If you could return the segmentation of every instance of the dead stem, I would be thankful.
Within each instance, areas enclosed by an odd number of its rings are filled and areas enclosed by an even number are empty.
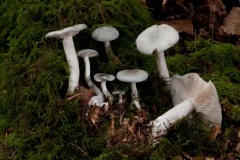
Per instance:
[[[77,145],[73,143],[69,143],[73,146],[77,148],[76,149],[80,151],[86,156],[90,159],[93,159],[82,149],[80,149],[82,148]]]
[[[68,102],[69,101],[81,95],[79,92],[78,94],[76,94],[72,96],[67,98]]]
[[[106,23],[105,17],[104,17],[101,5],[100,3],[95,4],[99,7],[99,10],[102,17],[104,23]]]

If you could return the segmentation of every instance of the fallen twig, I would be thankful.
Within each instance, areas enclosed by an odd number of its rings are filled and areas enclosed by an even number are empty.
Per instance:
[[[81,93],[77,93],[79,94],[76,94],[72,96],[67,98],[68,102],[69,101],[81,95]]]
[[[92,159],[82,148],[77,145],[73,143],[69,143],[73,146],[77,148],[76,149],[80,151],[86,156],[90,159]]]

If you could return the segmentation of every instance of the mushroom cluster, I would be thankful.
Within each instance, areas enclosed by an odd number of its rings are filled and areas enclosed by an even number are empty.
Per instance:
[[[124,101],[122,96],[126,93],[122,90],[117,90],[112,93],[107,89],[106,82],[115,80],[115,75],[104,73],[98,73],[94,75],[95,82],[101,83],[101,89],[92,81],[91,77],[91,73],[90,58],[99,56],[99,54],[96,50],[90,49],[82,49],[77,52],[74,45],[73,36],[77,34],[82,30],[87,28],[86,24],[79,24],[57,31],[50,32],[45,35],[45,38],[57,38],[62,39],[63,45],[64,50],[69,68],[70,75],[69,78],[69,86],[67,92],[68,100],[72,100],[78,96],[82,96],[81,90],[78,91],[79,87],[80,71],[79,66],[79,62],[78,58],[82,58],[84,62],[85,67],[84,76],[87,86],[94,91],[94,96],[91,97],[88,102],[88,107],[86,115],[86,119],[96,126],[96,122],[98,122],[100,116],[108,110],[109,106],[112,106],[113,102],[113,94],[118,95],[119,99],[117,104],[119,109],[117,109],[121,115],[124,110],[124,106],[123,105]],[[91,37],[96,41],[103,42],[107,56],[109,59],[113,58],[117,64],[122,65],[121,61],[116,57],[111,46],[110,41],[117,39],[119,37],[119,33],[117,29],[111,26],[100,26],[95,29],[92,33]],[[145,71],[136,69],[131,69],[118,72],[116,76],[118,80],[131,83],[133,104],[135,105],[137,109],[141,109],[136,86],[136,83],[146,80],[149,74]],[[113,110],[117,107],[113,106]],[[84,100],[86,101],[86,97]],[[118,111],[115,112],[118,113]]]
[[[218,98],[217,92],[214,85],[210,80],[207,84],[197,73],[190,73],[183,76],[176,75],[171,78],[170,77],[164,55],[164,51],[176,44],[179,39],[179,35],[177,31],[172,27],[166,24],[162,24],[160,25],[154,25],[150,27],[145,30],[137,37],[136,42],[137,48],[140,53],[148,55],[155,53],[160,77],[164,77],[169,86],[171,94],[174,107],[150,123],[152,127],[152,134],[155,140],[165,134],[170,127],[179,120],[189,115],[194,111],[203,115],[203,120],[211,126],[215,127],[215,133],[213,133],[215,138],[221,127],[222,116],[221,107]]]
[[[74,45],[73,38],[80,31],[88,27],[84,24],[79,24],[62,30],[50,32],[44,36],[47,38],[58,38],[62,39],[64,49],[70,73],[69,80],[69,85],[67,95],[72,96],[78,88],[80,75],[79,64],[78,57],[83,59],[85,66],[85,80],[89,88],[94,91],[94,96],[90,97],[88,103],[88,110],[86,114],[86,119],[92,123],[95,127],[101,116],[107,112],[111,120],[110,135],[114,137],[115,131],[114,120],[115,116],[120,117],[120,121],[122,128],[122,132],[130,132],[130,137],[122,137],[123,140],[128,141],[129,138],[136,138],[136,134],[141,135],[136,129],[137,124],[144,124],[148,129],[148,134],[151,130],[151,135],[156,142],[161,135],[165,135],[170,127],[179,120],[189,115],[194,111],[202,115],[203,120],[211,127],[215,127],[219,130],[221,128],[222,118],[221,108],[218,97],[217,91],[212,81],[206,82],[196,73],[189,73],[183,76],[175,75],[171,78],[170,77],[165,59],[164,52],[178,42],[179,38],[178,32],[172,27],[166,24],[154,25],[146,29],[137,37],[136,42],[137,49],[140,53],[148,55],[154,54],[156,57],[157,65],[160,77],[165,78],[169,87],[174,107],[148,124],[146,126],[146,115],[142,116],[136,116],[133,118],[132,125],[129,124],[129,119],[126,118],[122,121],[124,113],[125,113],[123,96],[126,91],[120,90],[110,92],[107,87],[107,81],[114,81],[116,77],[119,81],[126,82],[131,84],[131,91],[132,103],[137,109],[138,114],[143,112],[142,107],[141,107],[136,83],[146,81],[149,75],[146,71],[139,69],[128,69],[119,71],[116,75],[104,73],[98,73],[94,75],[94,81],[101,83],[101,88],[98,88],[91,79],[91,71],[89,58],[98,56],[99,54],[96,50],[90,49],[83,49],[76,52]],[[119,34],[118,30],[111,26],[102,26],[95,29],[92,34],[92,38],[97,41],[103,42],[107,56],[114,59],[118,65],[122,65],[121,61],[114,55],[110,42],[118,38]],[[113,107],[113,95],[118,95],[118,103]],[[217,133],[214,133],[215,138]]]

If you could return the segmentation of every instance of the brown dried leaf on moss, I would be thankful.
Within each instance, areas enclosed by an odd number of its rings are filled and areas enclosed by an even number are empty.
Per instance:
[[[221,0],[212,0],[209,4],[210,13],[211,12],[216,12],[221,19],[224,15],[226,15],[227,14],[225,5],[224,4]]]
[[[85,122],[85,116],[87,112],[88,107],[88,103],[90,99],[94,96],[94,92],[93,89],[89,88],[91,89],[86,88],[82,86],[78,86],[78,93],[77,95],[81,96],[78,101],[78,103],[81,108],[80,115],[82,124],[83,123]]]
[[[78,89],[79,94],[80,93],[82,97],[80,101],[79,100],[80,105],[86,106],[87,105],[88,105],[89,100],[94,96],[94,92],[93,89],[89,88],[91,89],[88,89],[82,86],[79,86]]]
[[[194,35],[193,29],[194,30],[192,22],[190,20],[186,20],[180,19],[181,20],[176,20],[162,21],[158,21],[157,24],[167,24],[171,26],[176,29],[179,33],[182,32],[184,32],[191,35]]]
[[[221,27],[222,31],[226,33],[227,34],[240,35],[240,7],[233,7],[229,14],[228,15],[224,20],[223,25]]]

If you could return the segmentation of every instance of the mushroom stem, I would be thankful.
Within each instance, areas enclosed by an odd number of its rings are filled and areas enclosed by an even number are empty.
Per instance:
[[[102,91],[105,96],[105,97],[109,98],[110,102],[114,101],[113,100],[113,96],[112,95],[108,90],[106,85],[106,81],[102,81],[101,84]]]
[[[165,78],[165,79],[168,83],[169,85],[170,79],[170,78],[167,66],[165,59],[164,52],[159,52],[155,51],[156,53],[156,59],[159,72],[159,76]]]
[[[152,122],[152,134],[155,138],[164,134],[166,134],[168,129],[175,123],[179,120],[185,117],[191,113],[196,109],[194,100],[190,98],[187,99],[175,106],[171,109],[162,115],[160,116]]]
[[[117,94],[119,99],[118,100],[118,104],[122,104],[123,102],[123,96],[125,93],[125,91],[121,90],[115,90],[117,91],[113,91],[112,94]]]
[[[138,97],[138,93],[136,85],[136,83],[131,83],[131,87],[132,93],[131,94],[133,101],[133,102],[138,109],[141,109]]]
[[[123,102],[123,98],[122,94],[118,94],[119,99],[118,102],[120,104],[124,103]]]
[[[65,53],[69,68],[70,75],[69,78],[69,84],[68,88],[67,95],[73,95],[75,88],[76,90],[79,82],[80,71],[79,67],[79,63],[75,48],[72,36],[69,37],[65,37],[62,42],[63,42],[63,46]]]
[[[112,58],[120,65],[122,65],[122,63],[118,58],[113,52],[110,42],[111,41],[106,41],[104,42],[103,42],[107,56],[109,57],[107,58]]]
[[[85,68],[85,80],[87,83],[89,87],[93,89],[95,94],[103,97],[103,93],[101,91],[92,81],[90,75],[90,63],[89,58],[90,57],[86,56],[82,59],[84,60]]]

